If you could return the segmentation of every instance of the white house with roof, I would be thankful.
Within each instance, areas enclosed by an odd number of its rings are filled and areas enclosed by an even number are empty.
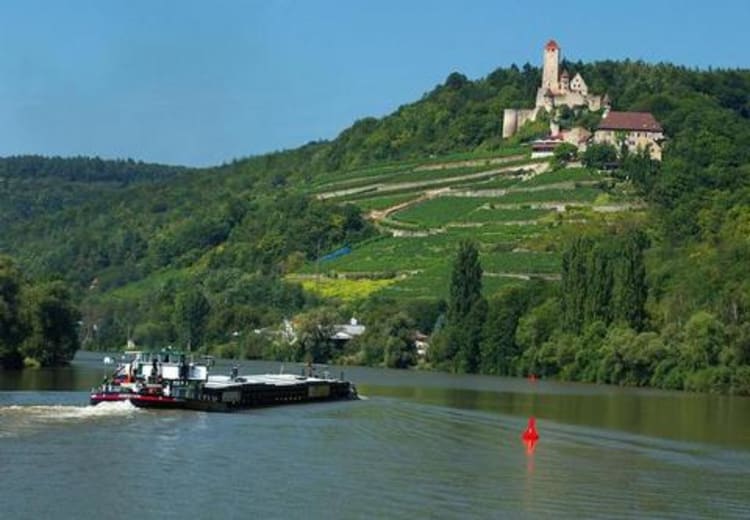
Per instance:
[[[651,159],[660,161],[662,157],[662,144],[664,140],[663,128],[651,113],[645,112],[624,112],[608,111],[600,122],[593,136],[593,142],[599,144],[606,143],[619,147],[624,144],[629,151],[648,150]]]
[[[365,332],[366,328],[364,325],[359,324],[357,318],[351,317],[349,324],[338,324],[333,326],[334,332],[330,339],[340,341],[348,341],[356,337],[361,335]]]

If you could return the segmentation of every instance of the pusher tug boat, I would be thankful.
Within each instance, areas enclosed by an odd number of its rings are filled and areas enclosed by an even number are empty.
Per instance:
[[[94,405],[103,402],[112,402],[129,400],[136,393],[140,390],[140,383],[136,375],[138,372],[138,365],[142,363],[145,358],[145,353],[138,351],[128,351],[122,356],[122,360],[118,363],[111,376],[105,377],[101,385],[91,390],[90,400],[90,404]],[[111,357],[107,356],[103,359],[106,366],[113,362]]]
[[[119,365],[112,377],[112,381],[107,380],[99,387],[92,390],[89,401],[93,405],[103,402],[128,401],[137,407],[152,408],[187,409],[223,412],[256,407],[317,401],[351,399],[358,399],[355,386],[350,381],[330,377],[326,371],[320,376],[314,375],[312,366],[308,365],[305,375],[281,374],[239,375],[237,367],[233,367],[231,375],[208,375],[209,369],[213,362],[210,358],[203,362],[193,362],[189,356],[168,350],[156,352],[131,352],[132,359]]]

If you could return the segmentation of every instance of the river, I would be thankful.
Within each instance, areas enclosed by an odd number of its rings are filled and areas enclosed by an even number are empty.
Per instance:
[[[88,390],[106,373],[99,354],[83,352],[69,368],[0,373],[0,518],[137,518],[405,518],[750,518],[750,399],[543,381],[364,368],[344,368],[346,377],[355,381],[364,400],[284,406],[225,414],[137,409],[126,403],[87,406]],[[536,416],[540,440],[531,454],[519,439],[531,415]],[[241,373],[280,371],[279,363],[243,362]]]

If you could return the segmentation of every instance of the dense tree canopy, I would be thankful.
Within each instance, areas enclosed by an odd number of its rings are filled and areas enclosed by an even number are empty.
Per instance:
[[[65,364],[71,360],[79,346],[78,322],[79,312],[72,302],[70,293],[66,286],[60,282],[33,284],[27,282],[20,271],[9,257],[0,255],[0,366],[15,368],[22,366],[24,359],[45,366],[55,366]]]
[[[22,280],[20,272],[9,257],[0,255],[0,365],[11,366],[19,366],[22,361],[19,350],[19,345],[24,336],[24,325],[21,320],[21,293]]]

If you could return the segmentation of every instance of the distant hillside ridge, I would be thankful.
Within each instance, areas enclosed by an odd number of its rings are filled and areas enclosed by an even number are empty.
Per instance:
[[[19,156],[0,157],[0,178],[9,177],[28,178],[53,177],[57,179],[73,182],[108,182],[112,181],[126,184],[164,179],[189,170],[190,168],[142,162],[131,159],[102,159],[98,157],[91,157],[79,156],[66,158],[57,156],[51,157],[36,155],[17,155]]]

